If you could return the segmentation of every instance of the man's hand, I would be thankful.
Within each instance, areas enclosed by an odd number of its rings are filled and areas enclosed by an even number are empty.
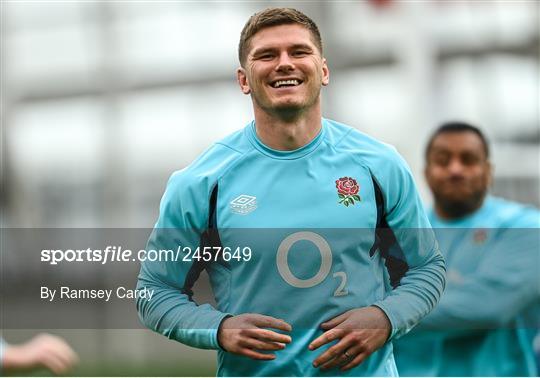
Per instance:
[[[242,314],[225,319],[221,324],[218,331],[218,341],[225,350],[232,353],[249,357],[258,360],[272,360],[276,358],[275,354],[262,353],[257,351],[272,351],[284,349],[286,344],[291,343],[291,337],[264,328],[271,328],[288,332],[292,330],[291,326],[283,320],[259,314]]]
[[[28,370],[40,368],[45,368],[51,371],[55,374],[63,374],[70,370],[78,361],[78,356],[66,342],[62,338],[48,334],[40,334],[24,344],[16,345],[6,345],[3,357],[3,368],[7,370]]]
[[[342,371],[348,370],[362,363],[366,358],[383,345],[386,343],[391,331],[391,325],[385,313],[379,307],[371,306],[348,311],[328,321],[321,324],[321,328],[326,331],[309,345],[309,350],[315,350],[321,346],[333,341],[340,339],[337,343],[316,358],[313,363],[314,367],[319,367],[324,370],[333,368],[339,366]]]

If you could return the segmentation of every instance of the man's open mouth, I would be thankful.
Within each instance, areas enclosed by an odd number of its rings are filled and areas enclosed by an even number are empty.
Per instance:
[[[287,87],[291,87],[300,85],[302,82],[301,80],[297,79],[288,79],[286,80],[278,80],[272,83],[272,87],[276,88]]]

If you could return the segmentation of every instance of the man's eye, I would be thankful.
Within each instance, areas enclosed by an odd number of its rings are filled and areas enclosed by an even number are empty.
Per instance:
[[[273,55],[271,54],[264,54],[259,56],[259,59],[264,60],[269,60],[273,58]]]
[[[308,55],[308,53],[309,52],[300,50],[298,51],[294,51],[292,55],[296,57],[300,57]]]
[[[449,160],[449,156],[442,155],[438,155],[433,158],[433,162],[437,165],[441,166],[445,166],[448,165],[450,158]]]
[[[471,154],[472,155],[467,154],[467,155],[462,156],[461,160],[463,165],[474,165],[478,163],[480,159],[476,156]]]

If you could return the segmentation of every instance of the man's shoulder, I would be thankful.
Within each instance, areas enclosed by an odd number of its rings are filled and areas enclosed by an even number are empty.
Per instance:
[[[224,169],[234,161],[240,158],[252,149],[245,135],[245,129],[242,128],[216,142],[208,148],[191,163],[186,169],[188,172],[203,173],[205,172],[210,174],[216,171],[220,171]]]
[[[335,149],[341,153],[350,154],[352,158],[369,168],[372,173],[379,181],[394,177],[401,176],[401,173],[409,172],[409,167],[403,158],[394,146],[379,140],[353,127],[331,120],[324,120],[328,123],[329,135],[328,139]]]
[[[186,167],[173,173],[168,184],[172,184],[192,187],[201,184],[207,186],[211,186],[251,149],[244,135],[244,128],[235,132],[216,142],[199,155],[195,160]]]
[[[526,228],[536,228],[540,227],[540,211],[531,205],[519,203],[517,202],[494,196],[488,196],[486,200],[487,209],[491,214],[492,219],[496,220],[498,224],[498,227],[507,228],[517,228],[521,227]]]
[[[373,159],[380,158],[393,158],[399,155],[395,147],[363,132],[354,127],[329,119],[324,119],[328,126],[328,140],[334,147],[340,150],[359,154]]]
[[[230,153],[233,153],[233,151],[238,154],[242,155],[252,150],[253,147],[246,135],[247,130],[251,125],[251,121],[248,125],[228,135],[215,143],[213,147],[216,149],[220,149],[222,147],[231,150]]]

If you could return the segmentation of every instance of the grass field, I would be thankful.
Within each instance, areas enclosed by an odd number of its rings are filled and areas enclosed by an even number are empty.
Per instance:
[[[192,377],[207,376],[215,376],[216,372],[216,365],[211,363],[197,364],[198,363],[186,364],[185,362],[179,363],[139,364],[126,361],[118,361],[117,363],[93,364],[95,365],[85,364],[81,364],[74,370],[69,373],[69,376],[90,376],[95,377],[104,376],[111,377],[134,376],[138,377],[143,376],[157,377],[174,376],[188,376]],[[29,374],[18,374],[12,376],[54,376],[43,369]]]

